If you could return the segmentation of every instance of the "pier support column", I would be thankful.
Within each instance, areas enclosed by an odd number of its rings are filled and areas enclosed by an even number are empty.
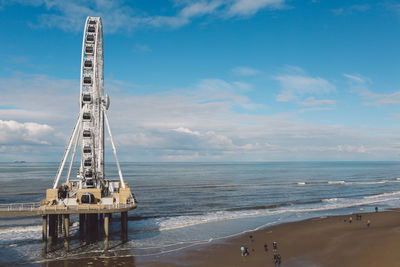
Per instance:
[[[69,214],[65,214],[63,220],[63,225],[65,236],[64,244],[65,252],[68,252],[69,250]]]
[[[85,233],[84,234],[85,228],[85,216],[86,218],[85,214],[79,214],[79,227],[80,241],[83,241]]]
[[[42,218],[42,240],[43,242],[47,242],[47,215],[43,215]]]
[[[54,214],[50,214],[49,217],[49,239],[50,243],[51,243],[57,239],[57,216],[59,215]]]
[[[106,213],[104,217],[104,229],[105,237],[108,238],[109,234],[109,222],[110,214]]]
[[[89,239],[90,243],[91,242],[97,241],[98,237],[98,214],[94,213],[96,214],[87,214],[87,227],[86,231],[88,235]]]
[[[104,220],[104,215],[105,214],[101,213],[99,215],[99,223],[100,225],[103,224]]]
[[[121,212],[121,234],[123,241],[127,241],[128,227],[127,222],[128,224],[127,217],[128,219],[127,213],[128,212]]]
[[[110,215],[111,214],[107,213],[105,215],[104,213],[104,218],[103,222],[104,228],[104,232],[105,236],[104,241],[104,251],[106,252],[108,249],[109,243],[108,245],[109,235],[109,229]]]
[[[58,236],[62,236],[63,232],[63,217],[62,219],[63,215],[61,214],[59,214],[57,219],[58,225]]]
[[[64,217],[64,224],[65,238],[68,239],[69,237],[69,214],[65,214]]]

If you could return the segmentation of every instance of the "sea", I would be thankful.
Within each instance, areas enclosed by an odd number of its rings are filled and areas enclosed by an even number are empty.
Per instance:
[[[359,212],[373,212],[377,206],[381,210],[400,207],[400,162],[250,162],[241,163],[121,163],[124,179],[128,183],[138,202],[138,208],[129,212],[128,241],[121,241],[118,213],[113,218],[107,252],[101,234],[98,241],[87,244],[79,243],[78,218],[72,216],[71,239],[67,251],[61,237],[58,245],[44,253],[41,238],[41,216],[0,216],[0,266],[42,266],[46,263],[66,259],[75,259],[95,257],[131,257],[144,260],[196,246],[220,241],[250,231],[273,225],[316,217],[347,214]],[[45,198],[45,189],[51,187],[59,163],[0,163],[0,205],[11,203],[38,203]],[[111,179],[118,179],[118,173],[114,163],[106,164],[106,176]]]

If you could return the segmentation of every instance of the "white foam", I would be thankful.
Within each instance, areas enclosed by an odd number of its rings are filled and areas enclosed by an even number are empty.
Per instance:
[[[41,233],[42,229],[42,225],[36,225],[32,226],[24,226],[12,227],[1,229],[0,230],[0,244],[3,243],[8,243],[11,241],[15,241],[19,240],[22,241],[30,239],[28,240],[38,240],[42,238]],[[76,231],[77,231],[77,227],[70,227],[71,235]]]
[[[386,180],[382,180],[384,181],[379,181],[363,182],[346,182],[346,184],[353,185],[353,184],[358,185],[365,185],[380,184],[384,184],[390,181]]]
[[[298,185],[306,185],[306,182],[297,182]]]
[[[328,199],[324,199],[321,201],[326,202],[336,202],[343,199],[344,198],[330,198]]]
[[[34,226],[26,226],[14,227],[2,229],[0,229],[0,235],[4,234],[15,233],[21,233],[35,231],[40,231],[42,227],[40,225],[36,225]]]
[[[287,207],[283,207],[276,209],[242,210],[244,211],[222,211],[204,214],[205,215],[183,216],[155,219],[160,231],[170,230],[208,223],[245,218],[265,216],[287,213],[292,213],[296,214],[299,213],[320,211],[327,210],[332,210],[353,207],[367,205],[382,202],[400,200],[400,191],[397,192],[381,194],[375,197],[366,197],[358,199],[346,198],[335,198],[325,199],[319,204],[307,204]]]
[[[366,199],[372,199],[381,198],[393,196],[400,195],[400,191],[394,191],[396,192],[391,192],[385,193],[369,196],[363,197]]]
[[[0,244],[9,243],[10,241],[25,240],[34,239],[38,239],[42,238],[40,233],[42,228],[39,224],[35,226],[17,227],[4,228],[6,229],[0,229]]]
[[[347,182],[343,181],[328,181],[328,184],[344,184]]]

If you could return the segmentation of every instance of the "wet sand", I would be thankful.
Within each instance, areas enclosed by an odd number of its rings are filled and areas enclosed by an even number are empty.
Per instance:
[[[336,267],[341,266],[400,266],[400,211],[395,210],[375,213],[362,213],[362,220],[356,220],[356,215],[338,216],[311,219],[303,221],[283,224],[252,232],[247,233],[237,237],[185,250],[178,253],[166,255],[137,262],[137,266],[274,266],[272,242],[276,240],[278,247],[277,251],[282,257],[281,266],[307,267],[320,266]],[[249,248],[250,256],[241,256],[240,249],[241,245]],[[263,250],[266,242],[268,246],[268,251]],[[366,226],[369,219],[371,223],[370,227]],[[349,224],[349,217],[353,218]]]

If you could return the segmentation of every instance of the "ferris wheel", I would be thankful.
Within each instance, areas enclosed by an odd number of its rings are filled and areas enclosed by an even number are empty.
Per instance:
[[[72,167],[77,150],[78,144],[80,144],[81,159],[80,166],[77,176],[79,182],[77,185],[78,189],[93,188],[101,188],[106,184],[104,168],[104,124],[106,124],[110,138],[116,162],[120,181],[120,186],[125,189],[125,186],[107,116],[106,111],[109,107],[110,103],[108,95],[104,95],[104,58],[103,35],[103,27],[101,17],[87,17],[85,24],[83,36],[80,78],[80,91],[79,104],[80,110],[78,118],[53,184],[53,189],[56,189],[73,143],[74,144],[66,179],[67,183],[70,181]]]

